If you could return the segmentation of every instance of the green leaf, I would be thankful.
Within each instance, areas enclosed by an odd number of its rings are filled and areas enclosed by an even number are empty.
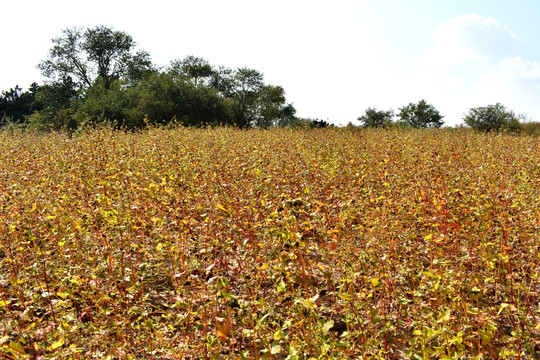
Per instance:
[[[277,291],[280,292],[284,292],[286,289],[286,285],[282,278],[277,286]]]
[[[266,318],[271,314],[268,314],[270,313],[266,314],[262,317],[259,320],[256,326],[257,331],[259,329],[265,324],[266,320]]]
[[[412,301],[406,298],[401,298],[398,300],[398,304],[401,305],[405,305],[411,302]]]
[[[449,308],[448,310],[444,312],[441,316],[439,320],[439,322],[446,322],[450,320],[451,315],[451,311]]]
[[[338,293],[337,295],[342,299],[348,301],[350,301],[352,299],[351,295],[350,295],[347,293]]]

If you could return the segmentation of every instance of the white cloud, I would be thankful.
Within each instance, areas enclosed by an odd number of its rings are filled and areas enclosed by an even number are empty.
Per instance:
[[[462,65],[474,61],[491,62],[506,58],[515,54],[516,42],[517,38],[510,30],[498,23],[496,19],[488,17],[484,17],[473,13],[452,18],[438,25],[432,35],[433,46],[426,50],[423,57],[426,65],[438,69]]]
[[[536,81],[540,80],[540,63],[527,60],[518,56],[506,59],[505,59],[500,62],[500,71],[514,76],[515,79],[520,80],[531,80]]]
[[[445,120],[449,124],[456,124],[460,122],[463,114],[468,108],[500,102],[519,112],[526,112],[538,119],[540,115],[540,107],[531,94],[536,93],[540,87],[540,63],[519,57],[521,43],[512,31],[499,23],[496,19],[472,13],[452,18],[438,25],[431,36],[432,46],[424,51],[421,62],[422,66],[418,76],[424,80],[419,83],[439,106],[440,110],[447,115]]]

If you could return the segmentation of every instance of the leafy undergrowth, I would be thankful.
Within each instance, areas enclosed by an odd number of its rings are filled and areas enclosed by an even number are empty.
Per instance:
[[[0,134],[0,353],[7,359],[98,359],[236,359],[385,358],[389,359],[468,358],[538,358],[540,353],[539,256],[540,238],[540,143],[537,138],[440,131],[344,131],[340,129],[248,131],[228,129],[153,129],[140,133],[123,133],[101,128],[77,136]]]

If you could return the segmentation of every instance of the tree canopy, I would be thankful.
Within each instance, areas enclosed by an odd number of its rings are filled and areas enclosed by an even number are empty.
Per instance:
[[[98,80],[102,82],[104,87],[108,89],[114,81],[122,78],[131,81],[139,80],[147,73],[153,71],[153,67],[149,53],[142,51],[135,51],[136,43],[130,35],[104,26],[98,26],[93,28],[89,28],[84,31],[79,28],[63,29],[62,36],[52,39],[53,45],[49,52],[49,57],[38,65],[44,76],[54,81],[58,81],[68,77],[82,89],[88,89]]]
[[[443,117],[433,105],[427,103],[426,100],[422,99],[417,103],[411,103],[408,105],[398,109],[400,110],[398,115],[401,123],[414,128],[440,128],[444,124]]]
[[[394,114],[393,110],[388,110],[386,111],[382,110],[378,110],[374,108],[369,108],[364,112],[366,113],[357,119],[362,123],[362,125],[366,127],[386,127],[392,124],[392,119],[393,121]]]
[[[485,132],[505,130],[506,131],[516,131],[519,127],[519,123],[520,117],[500,103],[483,107],[479,107],[471,108],[463,119],[466,125],[467,125],[474,129]]]

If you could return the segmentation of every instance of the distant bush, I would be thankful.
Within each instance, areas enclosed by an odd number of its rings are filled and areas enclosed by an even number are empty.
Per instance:
[[[310,124],[309,125],[310,128],[320,128],[331,127],[334,125],[324,120],[311,120]]]
[[[463,119],[466,125],[476,130],[484,132],[500,131],[511,132],[518,132],[520,129],[520,119],[524,119],[523,115],[518,116],[511,110],[507,109],[504,105],[497,103],[497,104],[484,107],[479,107],[471,108]]]
[[[519,127],[521,132],[525,134],[527,134],[535,136],[540,136],[540,122],[523,122],[525,123],[520,123]]]

